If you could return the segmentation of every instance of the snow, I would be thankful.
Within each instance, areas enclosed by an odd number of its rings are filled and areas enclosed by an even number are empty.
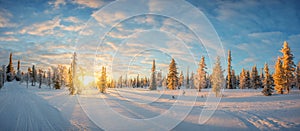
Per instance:
[[[136,88],[108,89],[106,94],[101,94],[95,89],[89,89],[84,91],[82,95],[70,96],[66,88],[59,90],[54,90],[44,86],[40,89],[36,86],[30,86],[26,89],[26,85],[15,82],[7,82],[4,87],[0,90],[0,124],[1,130],[138,130],[142,129],[147,130],[287,130],[300,130],[300,90],[292,90],[290,94],[265,96],[261,93],[261,89],[256,90],[246,89],[224,90],[222,99],[216,99],[212,97],[207,101],[213,94],[209,94],[210,89],[204,89],[199,93],[191,89],[184,89],[185,93],[183,96],[183,90],[170,91],[161,89],[156,91],[150,91],[146,89]],[[200,120],[208,120],[203,124],[199,124]],[[171,98],[175,95],[175,99]],[[219,104],[217,100],[221,100]]]

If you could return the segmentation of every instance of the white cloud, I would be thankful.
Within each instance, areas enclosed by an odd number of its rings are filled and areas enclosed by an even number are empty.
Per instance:
[[[66,18],[65,17],[64,21],[69,22],[76,23],[80,23],[81,21],[81,20],[73,16],[71,16]]]
[[[0,37],[0,41],[18,41],[20,40],[16,38],[11,36],[7,36],[9,37]]]
[[[17,24],[10,21],[12,20],[10,20],[13,16],[11,13],[4,9],[1,9],[0,12],[0,28],[7,27],[13,27],[17,26]]]
[[[59,27],[63,30],[68,31],[75,31],[75,32],[79,31],[84,28],[84,25],[78,25],[66,26],[62,25]]]
[[[104,5],[106,3],[100,0],[74,0],[73,2],[77,4],[92,8],[98,8]]]
[[[60,24],[61,19],[60,19],[57,17],[56,17],[51,20],[40,23],[37,23],[26,27],[19,31],[19,33],[23,34],[27,33],[28,34],[41,36],[54,34],[54,28],[62,26]]]
[[[48,3],[48,4],[53,5],[55,9],[58,9],[60,5],[65,5],[66,4],[65,0],[57,0],[49,2]]]
[[[274,32],[260,32],[252,33],[248,34],[249,37],[260,38],[270,38],[271,36],[271,38],[275,36],[279,36],[282,35],[282,32],[276,31]]]

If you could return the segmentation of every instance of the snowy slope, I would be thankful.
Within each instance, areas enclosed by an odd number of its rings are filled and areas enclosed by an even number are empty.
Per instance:
[[[108,89],[107,94],[99,94],[97,90],[93,89],[87,90],[84,95],[76,96],[69,96],[67,89],[55,90],[44,87],[40,89],[30,86],[28,88],[24,85],[14,82],[10,83],[5,83],[5,87],[0,90],[0,124],[1,130],[138,130],[140,129],[153,130],[242,130],[300,130],[300,90],[292,90],[291,94],[285,95],[275,95],[268,97],[262,95],[259,90],[225,90],[224,95],[213,115],[210,117],[203,115],[202,118],[207,117],[208,121],[203,124],[199,124],[200,115],[207,103],[205,103],[207,99],[209,90],[205,89],[199,93],[194,90],[185,90],[184,96],[182,90],[178,91],[166,91],[162,90],[156,91],[149,91],[145,89],[139,89],[125,88],[116,90],[114,89]],[[213,111],[214,107],[206,107],[207,110]],[[175,95],[175,99],[171,98]]]

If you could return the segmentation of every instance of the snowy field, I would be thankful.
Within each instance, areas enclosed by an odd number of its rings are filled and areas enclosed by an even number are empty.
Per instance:
[[[161,90],[155,91],[149,91],[145,89],[129,89],[125,88],[117,90],[113,89],[108,89],[105,95],[97,93],[97,90],[89,89],[79,96],[69,96],[67,89],[55,90],[44,87],[38,90],[38,86],[26,88],[26,85],[8,81],[0,91],[0,124],[1,130],[29,130],[33,131],[38,130],[131,130],[143,128],[147,130],[244,130],[300,130],[300,90],[292,90],[290,94],[286,95],[281,95],[275,94],[269,97],[261,95],[260,90],[224,90],[223,97],[218,105],[213,115],[210,117],[204,115],[208,120],[203,124],[199,124],[199,117],[205,106],[211,104],[205,100],[209,97],[209,90],[206,89],[199,93],[192,90],[184,90],[170,91]],[[162,114],[167,114],[163,121],[159,121]],[[179,108],[174,112],[170,111],[176,106]],[[208,107],[207,110],[213,111],[214,107]],[[190,109],[186,116],[185,118],[185,112]],[[130,122],[134,122],[129,125]]]

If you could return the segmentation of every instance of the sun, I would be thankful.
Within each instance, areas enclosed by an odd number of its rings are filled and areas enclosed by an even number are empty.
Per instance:
[[[91,76],[84,76],[83,84],[86,86],[90,84],[95,81],[95,78]]]

